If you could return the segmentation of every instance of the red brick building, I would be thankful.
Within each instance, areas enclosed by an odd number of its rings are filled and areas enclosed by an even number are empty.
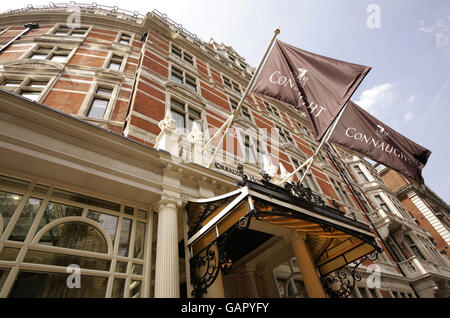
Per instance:
[[[448,205],[439,196],[426,186],[421,187],[406,179],[394,171],[387,169],[382,169],[380,175],[385,183],[396,195],[404,207],[413,217],[420,226],[430,233],[435,241],[435,245],[439,252],[450,259],[450,249],[449,251],[450,235],[449,229],[450,221],[450,211]]]
[[[39,281],[57,279],[64,269],[62,264],[45,265],[46,256],[39,261],[26,253],[66,253],[81,258],[96,258],[107,262],[102,269],[82,266],[82,273],[90,277],[96,293],[64,291],[48,295],[45,289],[39,295],[83,297],[176,297],[198,291],[189,254],[196,242],[184,224],[190,213],[198,213],[188,208],[208,198],[227,201],[227,195],[236,191],[236,182],[243,174],[236,168],[239,161],[251,182],[261,180],[260,170],[275,167],[273,181],[284,176],[312,155],[318,145],[310,135],[307,117],[285,105],[250,94],[244,102],[240,117],[236,120],[212,166],[207,166],[217,140],[198,157],[199,151],[236,107],[255,70],[232,48],[214,41],[204,42],[156,10],[144,16],[132,12],[93,5],[66,5],[13,11],[0,15],[0,82],[2,106],[2,151],[6,154],[0,168],[3,177],[0,191],[14,209],[2,207],[3,223],[0,250],[0,297],[27,295],[20,284],[29,280]],[[321,152],[302,185],[325,203],[320,208],[335,221],[343,219],[342,233],[325,227],[315,214],[311,224],[297,224],[294,233],[305,232],[306,249],[317,258],[311,264],[319,266],[329,248],[358,239],[350,230],[352,223],[358,230],[373,233],[366,238],[382,249],[375,264],[381,276],[380,284],[369,288],[367,284],[374,262],[367,259],[357,268],[363,280],[355,282],[352,297],[439,297],[449,289],[441,286],[442,293],[423,283],[403,270],[392,249],[386,246],[387,235],[380,234],[371,216],[377,208],[376,197],[370,196],[351,166],[352,153],[331,145]],[[267,234],[258,245],[249,247],[247,253],[234,259],[232,273],[219,272],[207,294],[231,297],[282,297],[307,294],[322,288],[318,282],[322,277],[305,278],[307,267],[298,257],[302,250],[294,245],[289,220],[280,221],[278,229],[257,222],[249,229]],[[46,236],[39,219],[49,211],[50,202],[64,203],[63,211],[73,211],[72,204],[82,210],[75,216],[58,216],[45,229],[65,221],[80,222],[105,236],[108,255],[102,256],[96,247],[79,252],[67,245],[53,249],[41,246],[38,241]],[[29,219],[22,219],[26,198],[33,197],[38,202]],[[333,269],[346,265],[352,269],[365,252]],[[20,237],[13,235],[20,222],[29,222]],[[201,222],[211,221],[221,215],[218,209]],[[450,270],[442,267],[444,286],[450,275]],[[123,246],[143,253],[120,252]],[[281,252],[278,262],[273,263],[273,255]],[[63,198],[58,189],[72,193]],[[378,176],[376,186],[386,187]],[[39,184],[45,187],[42,193],[35,189]],[[202,243],[209,246],[219,238]],[[293,177],[293,183],[301,177],[300,173]],[[236,288],[243,280],[245,289]],[[27,28],[28,23],[38,24]]]

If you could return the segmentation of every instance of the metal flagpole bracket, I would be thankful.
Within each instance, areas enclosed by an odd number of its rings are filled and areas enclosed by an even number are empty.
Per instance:
[[[0,49],[0,53],[4,51],[10,46],[17,40],[21,38],[22,36],[26,34],[31,30],[39,28],[39,24],[35,22],[29,22],[24,25],[24,30],[7,43]]]

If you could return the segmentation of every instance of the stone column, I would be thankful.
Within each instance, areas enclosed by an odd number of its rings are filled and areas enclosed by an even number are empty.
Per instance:
[[[327,297],[319,278],[316,268],[309,252],[306,242],[306,235],[301,233],[296,233],[292,239],[292,247],[299,267],[302,275],[307,293],[310,298],[325,298]]]
[[[277,285],[275,276],[273,270],[274,269],[264,269],[260,276],[261,276],[261,280],[264,287],[263,289],[264,291],[264,297],[269,298],[279,298],[280,296]]]
[[[256,266],[246,264],[243,273],[243,286],[246,293],[246,294],[242,296],[245,298],[258,298],[258,292],[255,280],[254,273],[256,269]]]
[[[158,224],[156,258],[155,281],[155,298],[177,298],[180,296],[179,285],[179,265],[178,242],[178,231],[177,220],[178,208],[182,202],[172,198],[162,198],[158,206]]]

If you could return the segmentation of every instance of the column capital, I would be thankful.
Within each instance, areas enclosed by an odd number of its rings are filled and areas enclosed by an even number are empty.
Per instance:
[[[155,203],[154,207],[157,212],[163,207],[171,206],[174,208],[180,208],[182,207],[187,203],[181,198],[177,196],[166,194],[162,194],[161,198],[159,202]]]

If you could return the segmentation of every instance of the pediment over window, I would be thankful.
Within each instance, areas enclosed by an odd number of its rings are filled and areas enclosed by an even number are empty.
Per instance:
[[[101,79],[113,81],[120,82],[124,80],[124,75],[120,72],[112,70],[106,69],[99,69],[95,71],[95,75],[96,77]]]
[[[234,123],[240,127],[243,128],[254,128],[257,132],[259,129],[259,127],[251,121],[239,114],[239,116],[235,118]]]
[[[61,44],[69,44],[76,45],[80,44],[84,41],[84,37],[79,37],[61,36],[49,34],[45,34],[35,38],[35,41],[44,42],[49,42]]]
[[[290,154],[305,160],[310,157],[310,156],[306,154],[297,147],[292,144],[288,142],[285,142],[281,144],[280,147],[283,148]]]
[[[176,92],[180,97],[185,98],[189,101],[196,103],[201,103],[199,104],[206,105],[207,101],[199,94],[191,89],[188,88],[184,85],[176,83],[172,81],[168,81],[165,86],[166,86],[166,88]]]
[[[17,60],[13,61],[5,62],[2,66],[4,70],[9,72],[20,71],[31,73],[37,72],[38,73],[46,72],[53,73],[59,73],[63,70],[64,66],[59,63],[52,61],[48,60],[26,59]]]

